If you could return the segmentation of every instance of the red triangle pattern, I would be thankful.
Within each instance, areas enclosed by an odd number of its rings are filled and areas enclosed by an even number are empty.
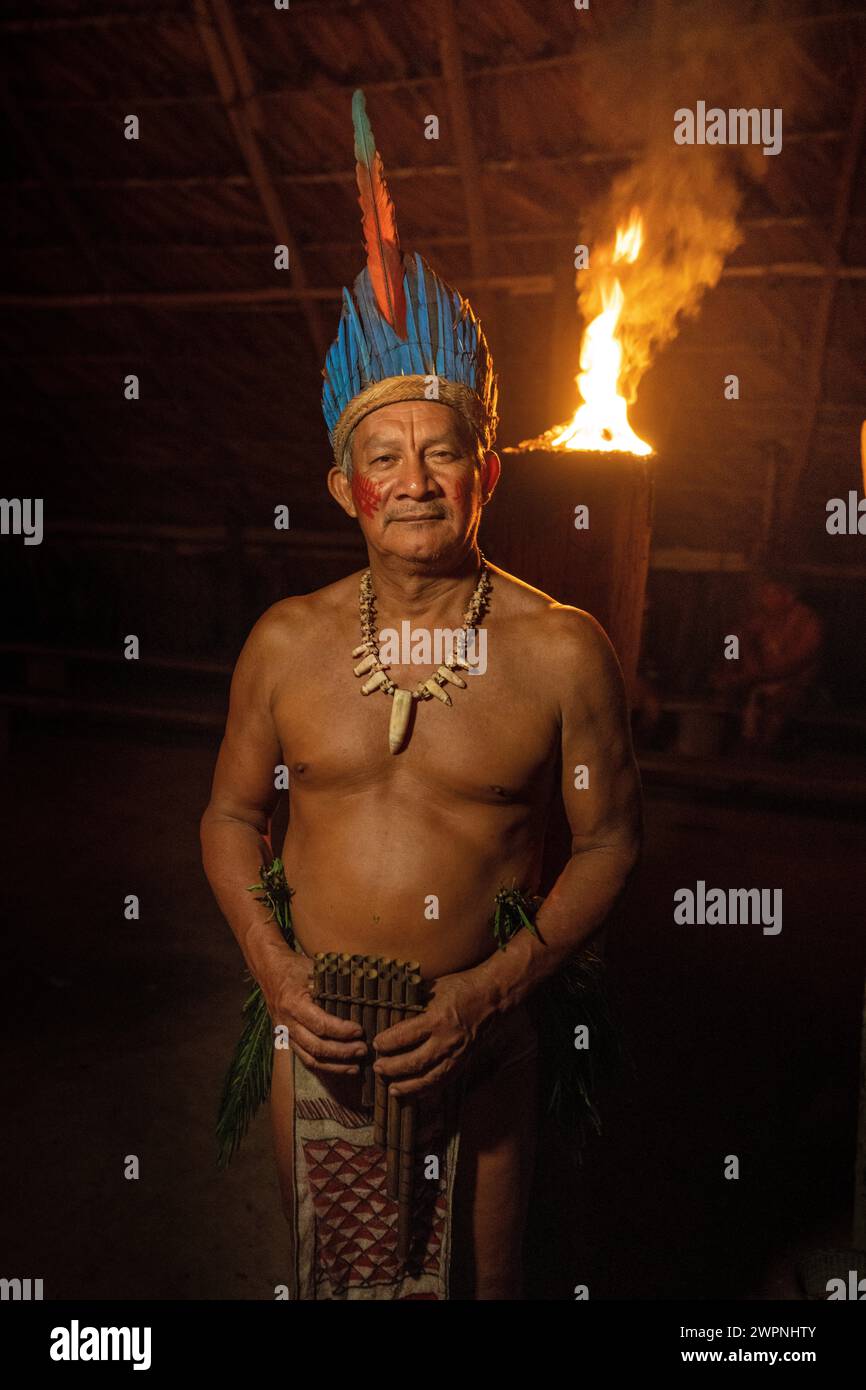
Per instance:
[[[377,1146],[358,1147],[341,1138],[303,1140],[303,1145],[316,1222],[317,1280],[324,1275],[334,1289],[343,1289],[398,1282],[406,1273],[397,1260],[397,1203],[386,1195],[386,1152]],[[436,1184],[424,1178],[420,1162],[416,1172],[413,1218],[416,1246],[412,1253],[412,1267],[418,1274],[439,1274],[447,1210],[444,1177]],[[411,1297],[437,1297],[420,1293]]]

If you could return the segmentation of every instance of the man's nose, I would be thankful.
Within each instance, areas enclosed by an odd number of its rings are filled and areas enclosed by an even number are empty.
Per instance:
[[[433,478],[421,454],[415,451],[407,451],[402,458],[396,482],[395,490],[396,496],[409,496],[416,498],[434,490]]]

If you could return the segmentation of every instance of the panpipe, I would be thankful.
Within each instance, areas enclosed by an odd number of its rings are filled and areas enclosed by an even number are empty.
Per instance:
[[[361,1106],[374,1109],[374,1142],[387,1150],[386,1185],[387,1195],[398,1203],[397,1258],[405,1262],[410,1251],[416,1104],[412,1098],[390,1095],[387,1080],[373,1071],[372,1042],[376,1035],[426,1006],[421,1002],[422,984],[419,962],[334,952],[320,952],[314,956],[312,994],[314,1001],[329,1014],[361,1024],[369,1053],[362,1069]]]

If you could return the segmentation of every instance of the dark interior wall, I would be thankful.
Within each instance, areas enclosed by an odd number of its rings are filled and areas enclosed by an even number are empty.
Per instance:
[[[321,587],[361,564],[365,556],[349,530],[344,548],[311,554],[272,542],[243,546],[237,537],[220,545],[176,544],[156,538],[119,546],[61,537],[37,548],[0,548],[0,581],[17,599],[5,628],[6,640],[111,649],[129,632],[138,634],[154,654],[227,660],[258,615],[278,599]]]
[[[329,549],[302,550],[287,540],[228,546],[178,546],[168,540],[116,547],[61,536],[40,547],[0,547],[0,585],[16,598],[4,628],[7,641],[116,651],[126,633],[136,633],[151,655],[232,662],[253,622],[269,605],[286,596],[308,592],[365,565],[366,555],[356,530],[349,524]],[[736,629],[747,599],[748,573],[685,572],[650,569],[642,662],[666,693],[686,696],[704,693],[724,635]],[[824,686],[834,705],[866,705],[866,649],[857,638],[866,604],[866,578],[801,574],[801,595],[822,618],[825,633]]]
[[[653,673],[662,692],[684,696],[707,694],[709,674],[719,661],[725,634],[738,632],[738,625],[748,606],[749,573],[686,573],[662,570],[649,571],[642,668]],[[866,705],[866,651],[856,635],[862,631],[862,616],[866,602],[866,578],[842,578],[807,574],[800,576],[800,597],[820,616],[824,630],[824,652],[821,684],[824,697],[834,706]]]

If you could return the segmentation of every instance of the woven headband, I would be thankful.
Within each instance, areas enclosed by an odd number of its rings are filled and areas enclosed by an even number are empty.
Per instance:
[[[404,376],[389,377],[368,386],[350,401],[341,414],[332,435],[334,457],[338,466],[342,467],[345,447],[352,432],[364,417],[386,405],[407,401],[431,399],[454,409],[466,420],[486,450],[492,447],[493,438],[489,419],[478,396],[463,384],[433,377],[412,374]]]

